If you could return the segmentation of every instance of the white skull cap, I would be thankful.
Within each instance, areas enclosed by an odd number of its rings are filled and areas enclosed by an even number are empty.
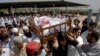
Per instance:
[[[18,28],[14,28],[13,27],[12,32],[17,33],[18,32]]]
[[[25,30],[29,30],[28,26],[23,26],[23,28],[21,29]]]

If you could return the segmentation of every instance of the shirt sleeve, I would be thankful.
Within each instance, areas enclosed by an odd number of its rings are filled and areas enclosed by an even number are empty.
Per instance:
[[[94,49],[88,52],[87,51],[87,56],[100,56],[100,47],[98,47]]]
[[[71,41],[68,43],[74,46],[77,46],[78,42],[77,40],[72,40],[74,41]]]
[[[83,41],[82,37],[79,36],[76,40],[78,41],[78,45],[76,46],[82,46],[83,45]]]
[[[23,35],[22,38],[25,44],[26,41],[27,43],[27,37]]]
[[[82,49],[84,53],[88,56],[100,56],[100,46],[97,45],[92,47],[91,48],[87,50],[88,46],[89,45],[82,45]]]

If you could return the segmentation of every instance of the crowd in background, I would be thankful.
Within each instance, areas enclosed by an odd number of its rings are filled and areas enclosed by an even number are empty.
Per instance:
[[[72,17],[65,14],[58,14],[54,16],[49,14],[26,14],[24,15],[12,15],[14,16],[6,15],[0,16],[0,56],[100,56],[100,49],[99,34],[95,29],[97,25],[97,23],[92,20],[91,21],[88,27],[87,22],[88,22],[86,18],[82,23],[82,27],[79,26],[80,22],[80,21],[77,16],[76,19],[75,18],[73,24],[71,24],[66,32],[67,32],[66,34],[62,32],[58,32],[56,37],[53,37],[54,39],[47,42],[45,44],[41,43],[42,41],[40,37],[36,34],[35,33],[35,32],[30,29],[32,29],[31,26],[32,28],[32,23],[34,23],[38,26],[40,25],[44,27],[45,25],[49,24],[49,22],[50,18],[59,19],[66,19],[64,20],[70,19],[71,21]],[[47,19],[39,19],[40,17],[44,17],[42,16],[49,18]],[[30,25],[30,21],[32,22]]]

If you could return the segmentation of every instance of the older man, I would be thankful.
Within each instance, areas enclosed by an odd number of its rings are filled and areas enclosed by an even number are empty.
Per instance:
[[[28,43],[30,41],[34,41],[38,43],[40,43],[40,38],[32,32],[30,30],[28,26],[23,26],[23,30],[25,37],[28,39]]]

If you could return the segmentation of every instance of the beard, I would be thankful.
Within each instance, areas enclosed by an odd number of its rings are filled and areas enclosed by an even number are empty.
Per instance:
[[[28,33],[24,33],[26,37],[27,36],[29,38],[31,38],[32,34],[31,32],[26,32]]]
[[[87,40],[88,43],[92,44],[92,41],[91,40]]]

